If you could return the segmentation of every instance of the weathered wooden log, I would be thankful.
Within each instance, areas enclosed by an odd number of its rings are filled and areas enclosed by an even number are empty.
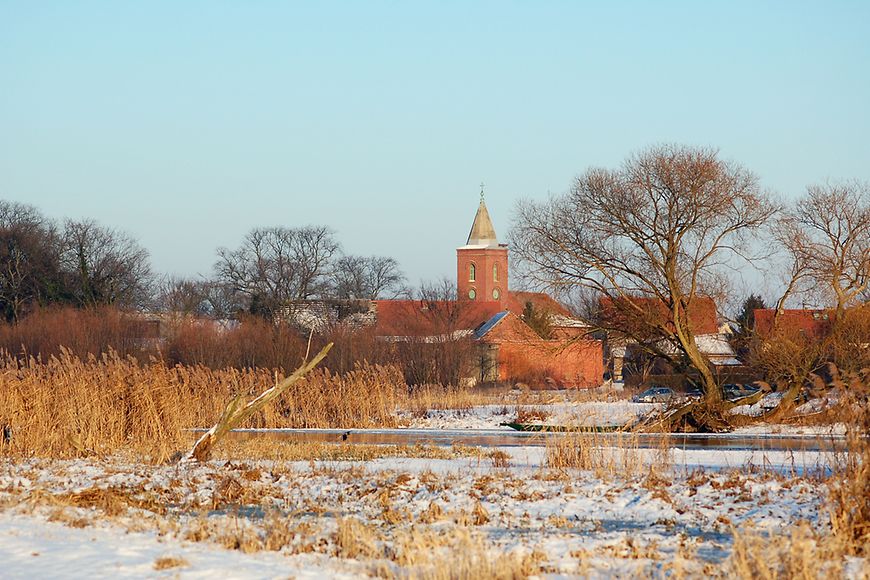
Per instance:
[[[277,398],[288,388],[319,364],[326,356],[334,343],[329,343],[311,360],[306,362],[281,382],[270,388],[243,406],[241,396],[235,398],[230,401],[216,424],[199,438],[191,450],[182,460],[182,462],[203,462],[208,460],[215,445],[230,431]]]

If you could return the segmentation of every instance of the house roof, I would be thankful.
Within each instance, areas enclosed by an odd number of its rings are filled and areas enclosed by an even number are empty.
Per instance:
[[[478,327],[474,332],[474,336],[477,340],[483,337],[488,333],[503,319],[511,313],[508,311],[502,311],[497,313],[487,321]]]
[[[696,346],[703,355],[707,356],[711,363],[718,366],[732,366],[740,364],[733,347],[724,334],[717,333],[715,334],[698,334],[694,337]],[[660,345],[661,349],[667,353],[674,354],[678,351],[672,343],[663,340]]]
[[[560,315],[568,318],[572,318],[571,313],[562,305],[550,296],[542,292],[531,292],[509,291],[506,300],[506,308],[518,316],[522,316],[526,303],[530,302],[535,310],[544,312],[548,312],[553,315]]]
[[[602,324],[608,329],[632,328],[643,329],[662,324],[672,329],[674,324],[670,321],[670,312],[668,307],[658,298],[632,297],[631,302],[640,307],[640,312],[628,303],[628,299],[616,300],[609,298],[602,298],[599,302],[601,312]],[[689,327],[695,335],[714,334],[718,332],[718,319],[715,302],[711,297],[700,296],[693,299],[688,309]]]
[[[734,358],[736,355],[734,348],[728,340],[726,335],[719,333],[714,334],[700,334],[695,336],[695,343],[702,354],[712,357],[727,357]]]
[[[777,324],[779,329],[786,332],[798,332],[810,338],[822,338],[828,333],[834,313],[827,310],[813,309],[785,309],[782,313]],[[773,332],[776,309],[754,309],[754,330],[762,338],[769,337]]]
[[[375,333],[380,336],[420,336],[447,335],[463,330],[473,330],[504,309],[499,302],[463,301],[384,300],[374,301],[377,315],[375,326]]]
[[[474,333],[474,337],[485,342],[509,342],[538,343],[542,341],[541,337],[518,316],[509,311],[503,311],[498,313],[478,328]]]

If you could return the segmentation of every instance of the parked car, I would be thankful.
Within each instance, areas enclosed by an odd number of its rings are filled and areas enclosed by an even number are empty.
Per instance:
[[[675,396],[674,391],[667,387],[655,386],[633,396],[631,400],[636,403],[665,403],[671,401]]]
[[[760,390],[758,387],[748,384],[726,384],[722,386],[724,399],[733,402],[756,394]]]
[[[704,394],[702,390],[697,388],[693,388],[681,393],[683,397],[688,400],[698,400],[703,398]]]

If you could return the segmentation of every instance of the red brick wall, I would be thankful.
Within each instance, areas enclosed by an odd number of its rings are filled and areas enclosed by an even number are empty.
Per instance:
[[[493,290],[498,289],[499,293],[498,301],[503,303],[507,299],[508,265],[508,248],[485,248],[483,249],[457,249],[457,285],[458,299],[463,300],[469,299],[469,290],[473,288],[476,293],[475,301],[493,301]],[[476,274],[475,281],[469,281],[469,267],[473,262],[476,267]],[[493,279],[493,265],[498,265],[498,280]]]
[[[603,379],[603,349],[601,341],[588,339],[556,340],[543,340],[515,314],[509,314],[481,340],[498,346],[498,370],[499,380],[528,382],[538,380],[551,379],[560,385],[572,387],[590,387],[599,386]]]
[[[550,378],[560,385],[568,387],[598,387],[603,381],[603,353],[601,340],[577,340],[569,342],[540,340],[536,342],[499,342],[498,368],[500,380],[506,381],[521,380],[531,378]]]

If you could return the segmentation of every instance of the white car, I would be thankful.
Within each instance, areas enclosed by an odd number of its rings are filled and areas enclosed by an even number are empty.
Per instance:
[[[675,395],[674,391],[670,388],[657,386],[658,387],[652,387],[640,393],[633,396],[631,400],[636,403],[666,403],[674,399]]]

